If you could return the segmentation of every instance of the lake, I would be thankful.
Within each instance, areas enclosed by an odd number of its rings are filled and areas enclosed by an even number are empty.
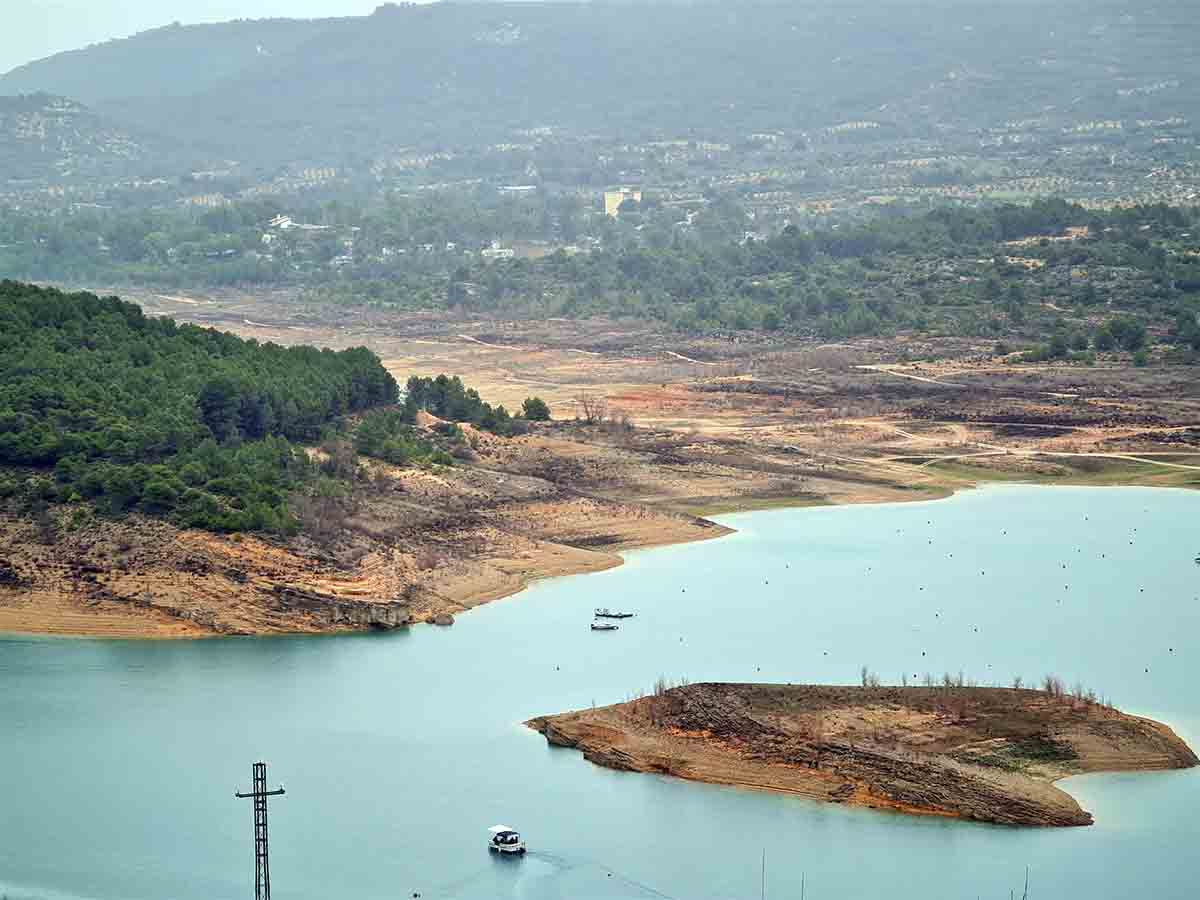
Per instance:
[[[232,793],[249,789],[251,761],[267,760],[271,787],[282,782],[288,794],[271,800],[272,884],[278,898],[617,898],[758,898],[764,850],[767,897],[798,897],[803,876],[807,898],[1006,898],[1031,869],[1031,898],[1194,897],[1200,827],[1200,771],[1078,777],[1062,783],[1097,819],[1090,829],[1016,829],[826,805],[791,797],[600,769],[522,726],[529,716],[625,700],[657,679],[855,683],[865,663],[887,682],[960,670],[983,685],[1057,673],[1071,686],[1078,679],[1129,711],[1166,721],[1195,748],[1200,747],[1200,571],[1195,564],[1200,494],[1174,490],[993,486],[929,503],[768,511],[720,518],[739,532],[715,541],[631,553],[620,569],[550,581],[463,615],[452,628],[418,627],[390,634],[142,642],[0,637],[0,893],[12,898],[240,898],[253,894],[251,809]],[[495,859],[484,848],[488,825],[517,826],[530,844],[527,858]],[[587,626],[597,605],[638,611],[617,633],[592,633]]]

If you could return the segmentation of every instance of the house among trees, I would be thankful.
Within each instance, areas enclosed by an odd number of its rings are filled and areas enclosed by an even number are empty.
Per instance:
[[[635,204],[640,204],[642,200],[642,192],[640,188],[622,187],[614,190],[605,191],[603,196],[605,214],[612,218],[617,218],[623,205],[630,201]]]

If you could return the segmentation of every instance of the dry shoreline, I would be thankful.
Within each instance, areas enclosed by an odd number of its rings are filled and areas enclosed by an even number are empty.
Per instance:
[[[323,633],[441,620],[485,602],[516,594],[533,581],[619,566],[617,552],[715,537],[727,532],[705,516],[772,508],[930,500],[988,481],[1200,487],[1200,399],[1200,367],[1014,366],[965,340],[912,338],[827,344],[760,338],[664,335],[631,322],[504,322],[373,313],[364,320],[341,309],[314,311],[299,323],[288,297],[228,294],[186,311],[156,295],[137,297],[149,314],[167,314],[265,341],[373,349],[398,378],[455,371],[490,401],[515,409],[531,394],[544,398],[555,417],[524,436],[504,439],[473,431],[471,455],[449,470],[398,470],[370,461],[360,502],[330,534],[284,540],[190,532],[132,515],[115,526],[80,506],[61,508],[59,537],[48,543],[27,517],[0,515],[0,631],[121,637],[194,637],[227,634]],[[600,422],[579,421],[579,399],[599,398],[610,414]]]
[[[249,536],[229,538],[206,533],[177,532],[162,523],[152,523],[149,535],[134,543],[148,546],[156,541],[207,554],[203,581],[212,582],[212,569],[224,569],[225,579],[195,587],[201,593],[221,592],[233,602],[224,619],[211,603],[180,607],[168,598],[177,591],[176,581],[194,574],[165,571],[180,561],[170,552],[140,576],[100,575],[59,567],[59,578],[18,594],[0,584],[0,634],[69,636],[123,639],[169,639],[245,635],[332,633],[363,630],[375,624],[367,620],[326,621],[321,615],[281,615],[269,593],[282,583],[302,585],[324,601],[355,603],[396,592],[395,579],[339,573],[330,578],[306,571],[303,559],[291,559],[292,576],[280,581],[278,567],[286,552]],[[530,534],[516,534],[508,527],[486,533],[487,549],[482,553],[439,560],[431,571],[420,573],[420,589],[406,595],[407,624],[452,624],[455,614],[518,594],[537,581],[607,570],[623,564],[622,552],[715,539],[737,531],[703,517],[772,509],[938,500],[987,483],[1039,483],[1035,480],[988,479],[983,470],[984,479],[946,479],[935,487],[923,484],[916,490],[869,488],[845,491],[834,497],[737,495],[722,500],[674,498],[670,510],[588,498],[550,498],[538,504],[533,517],[544,522]],[[11,528],[0,532],[0,561],[21,539]],[[255,573],[246,558],[267,557],[275,571]],[[367,568],[393,563],[403,569],[407,560],[383,556]],[[564,530],[572,530],[572,544],[553,539]],[[151,593],[157,588],[164,592],[166,602],[156,602]],[[429,477],[424,473],[404,473],[401,477],[420,480]],[[591,507],[585,514],[571,508],[582,503]],[[530,509],[528,505],[514,512],[517,518]]]
[[[623,563],[622,551],[714,539],[732,530],[705,520],[574,496],[524,502],[463,525],[450,524],[421,544],[365,542],[371,550],[350,569],[330,562],[317,563],[300,548],[278,545],[253,536],[225,536],[176,529],[165,523],[132,516],[120,523],[97,521],[83,532],[71,534],[53,548],[57,561],[47,566],[48,551],[33,538],[30,523],[0,520],[0,561],[22,579],[18,586],[0,584],[0,633],[131,639],[165,639],[244,635],[331,633],[418,623],[451,624],[456,613],[517,594],[538,580],[607,570]],[[568,543],[542,535],[546,531],[567,531]],[[406,472],[399,477],[420,481],[426,473]]]
[[[1195,767],[1198,758],[1167,725],[1117,711],[1087,698],[1008,688],[920,687],[891,688],[796,685],[694,684],[609,706],[534,718],[525,724],[543,734],[551,745],[578,749],[594,764],[619,770],[665,774],[697,781],[789,793],[811,799],[914,814],[933,815],[1011,825],[1071,826],[1092,824],[1092,816],[1054,782],[1069,776],[1089,772],[1150,771]]]

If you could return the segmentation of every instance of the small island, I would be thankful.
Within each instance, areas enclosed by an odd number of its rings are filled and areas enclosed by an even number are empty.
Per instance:
[[[809,798],[916,814],[940,815],[1010,825],[1072,826],[1093,824],[1092,816],[1052,782],[1080,773],[1177,769],[1195,766],[1200,760],[1166,724],[1122,713],[1083,693],[1067,693],[1056,679],[1047,679],[1047,690],[962,686],[860,687],[760,684],[699,683],[670,688],[660,685],[651,695],[608,706],[536,718],[526,722],[553,745],[578,748],[589,761],[613,769],[666,774],[699,781],[792,793]]]

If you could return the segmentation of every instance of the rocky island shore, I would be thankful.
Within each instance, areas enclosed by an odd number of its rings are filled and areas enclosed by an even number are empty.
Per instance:
[[[666,689],[620,704],[535,718],[527,722],[553,745],[580,749],[587,760],[613,769],[666,774],[687,779],[792,793],[813,799],[1011,825],[1069,826],[1093,824],[1092,815],[1052,782],[1067,776],[1091,772],[1140,771],[1188,768],[1199,764],[1196,755],[1168,726],[1063,692],[981,687],[856,687],[703,683]]]

